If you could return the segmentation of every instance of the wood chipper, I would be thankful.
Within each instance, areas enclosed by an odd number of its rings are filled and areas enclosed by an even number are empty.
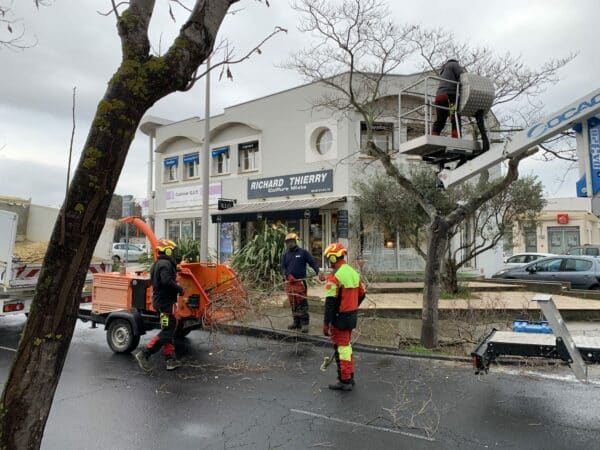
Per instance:
[[[149,273],[143,272],[127,273],[119,272],[93,275],[92,304],[83,306],[79,309],[79,318],[84,321],[91,321],[94,328],[97,322],[105,325],[108,345],[115,353],[129,353],[137,347],[141,336],[148,330],[160,328],[159,317],[152,304],[152,286]],[[228,265],[211,263],[193,263],[183,262],[178,265],[177,281],[186,291],[179,297],[174,309],[174,314],[178,321],[177,336],[182,337],[187,335],[191,330],[224,322],[240,317],[246,309],[247,294],[236,273]],[[146,235],[152,247],[153,261],[157,259],[157,239],[148,225],[137,217],[121,218],[121,222],[133,224]]]

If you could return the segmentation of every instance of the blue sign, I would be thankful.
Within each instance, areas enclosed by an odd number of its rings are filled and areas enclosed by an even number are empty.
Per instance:
[[[589,146],[590,163],[591,169],[592,186],[593,196],[600,190],[600,122],[594,119],[588,120]]]

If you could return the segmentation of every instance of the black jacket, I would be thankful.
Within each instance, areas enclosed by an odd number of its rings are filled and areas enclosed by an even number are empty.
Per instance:
[[[159,255],[157,260],[153,265],[150,272],[153,290],[152,299],[154,308],[160,312],[167,312],[171,313],[173,305],[177,302],[177,298],[178,294],[183,293],[183,289],[176,281],[176,265],[170,258],[163,255]]]
[[[457,88],[456,82],[460,82],[460,75],[466,70],[455,60],[450,58],[442,67],[440,73],[440,78],[450,81],[440,81],[438,89],[435,95],[448,94],[456,94]]]
[[[306,265],[308,264],[315,272],[317,275],[319,272],[319,268],[311,254],[303,248],[297,246],[292,250],[287,250],[282,257],[280,265],[281,271],[286,279],[288,275],[292,275],[296,280],[304,280],[306,277]]]

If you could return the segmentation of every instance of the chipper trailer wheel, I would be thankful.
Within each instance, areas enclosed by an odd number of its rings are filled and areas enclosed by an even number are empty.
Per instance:
[[[129,353],[139,346],[140,336],[133,333],[133,328],[130,322],[124,319],[116,319],[109,324],[107,332],[107,342],[110,348],[116,353]]]

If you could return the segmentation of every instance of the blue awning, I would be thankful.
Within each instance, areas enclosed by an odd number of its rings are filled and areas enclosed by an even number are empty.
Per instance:
[[[215,157],[219,156],[219,155],[230,151],[229,145],[225,147],[217,148],[212,150],[212,156]]]
[[[165,167],[176,166],[178,165],[178,157],[170,157],[172,158],[168,158],[164,159],[164,165]]]
[[[192,154],[184,155],[183,160],[184,163],[186,164],[190,164],[195,162],[199,162],[199,153],[194,153]]]

